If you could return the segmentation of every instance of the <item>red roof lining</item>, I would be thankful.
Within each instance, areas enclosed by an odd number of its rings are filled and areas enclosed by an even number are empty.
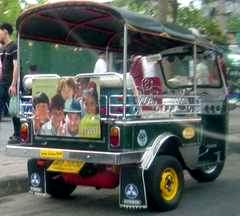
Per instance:
[[[84,22],[80,23],[76,25],[72,28],[70,29],[66,38],[65,37],[65,41],[68,41],[69,36],[73,33],[71,32],[75,32],[73,31],[76,30],[80,27],[84,27],[82,26],[86,27],[91,28],[97,31],[107,33],[113,34],[114,32],[111,31],[111,32],[105,30],[99,29],[99,28],[87,25],[87,23],[90,23],[92,21],[100,20],[102,19],[111,18],[111,17],[104,15],[106,16],[103,16],[95,18],[90,19]]]
[[[80,5],[78,8],[86,14],[92,14],[98,17],[92,17],[88,19],[84,20],[80,22],[71,22],[67,20],[65,20],[60,17],[60,19],[54,17],[54,12],[52,17],[51,13],[54,9],[54,8],[44,11],[46,13],[45,16],[43,12],[39,10],[37,13],[33,14],[36,17],[41,19],[45,19],[46,21],[50,20],[57,23],[61,24],[66,25],[68,33],[64,40],[59,40],[56,38],[48,39],[47,41],[62,43],[69,41],[71,43],[69,39],[72,33],[80,27],[82,27],[94,30],[98,32],[109,34],[109,39],[107,39],[107,45],[110,46],[111,42],[114,40],[116,32],[109,30],[105,28],[99,28],[90,24],[93,22],[101,20],[114,19],[114,17],[112,14],[105,11],[103,12],[90,8],[84,5]],[[25,29],[23,28],[28,25],[28,22],[31,22],[31,18],[35,17],[30,15],[26,16],[23,20],[21,25],[21,29]],[[38,36],[34,37],[34,36],[23,35],[23,37],[27,38],[36,39],[40,39],[46,41],[47,37],[45,36]],[[95,47],[95,45],[90,45],[91,47]],[[119,22],[116,18],[115,21]],[[78,45],[76,44],[74,43],[74,45]],[[47,14],[48,12],[50,15]],[[107,34],[106,37],[108,37]],[[62,7],[57,7],[60,8]]]

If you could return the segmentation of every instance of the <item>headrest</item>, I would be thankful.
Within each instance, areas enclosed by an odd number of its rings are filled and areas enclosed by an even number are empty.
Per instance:
[[[25,90],[31,90],[32,88],[32,80],[35,79],[59,79],[60,77],[59,75],[55,74],[27,74],[29,75],[25,75],[23,79],[23,86]]]

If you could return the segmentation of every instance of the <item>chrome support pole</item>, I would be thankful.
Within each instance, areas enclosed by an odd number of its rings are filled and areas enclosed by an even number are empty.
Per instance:
[[[123,120],[126,120],[126,104],[127,88],[126,77],[127,73],[127,52],[128,46],[127,48],[128,44],[128,31],[126,23],[124,26],[124,40],[123,61]]]
[[[225,78],[224,73],[220,64],[220,58],[218,55],[217,60],[217,62],[220,73],[221,78],[223,83],[225,94],[226,95],[230,94],[229,93],[227,85]]]
[[[197,104],[197,76],[196,72],[197,73],[196,69],[197,63],[197,47],[196,40],[194,41],[193,52],[193,70],[194,76],[193,74],[194,94],[194,104]],[[195,114],[196,116],[196,112],[194,112]]]
[[[18,109],[18,114],[19,116],[21,111],[20,108],[21,108],[20,105],[20,81],[21,83],[20,76],[21,78],[20,73],[21,69],[20,52],[20,35],[18,31],[17,40],[17,87],[16,85],[17,91],[17,98],[19,106]]]
[[[107,64],[107,72],[111,71],[110,70],[110,66],[109,55],[109,46],[107,46],[105,53],[105,57]]]

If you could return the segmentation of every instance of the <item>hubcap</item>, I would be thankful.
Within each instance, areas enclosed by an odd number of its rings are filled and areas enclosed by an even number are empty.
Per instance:
[[[163,199],[167,200],[165,201],[170,201],[175,198],[176,195],[178,191],[179,185],[179,180],[177,174],[175,170],[171,168],[167,168],[162,172],[160,182],[160,189]]]
[[[202,168],[203,172],[207,173],[205,174],[210,174],[214,172],[217,168],[217,164],[213,165],[209,165]]]

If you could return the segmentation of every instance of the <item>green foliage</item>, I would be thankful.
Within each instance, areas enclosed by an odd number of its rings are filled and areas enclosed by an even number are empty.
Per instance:
[[[19,2],[17,1],[19,0],[0,0],[0,21],[3,22],[8,22],[12,24],[12,25],[16,25],[15,24],[16,19],[20,12],[21,11]]]
[[[194,28],[198,29],[201,33],[205,35],[211,40],[218,43],[221,43],[225,41],[225,37],[222,32],[218,23],[215,19],[209,19],[203,16],[200,10],[193,8],[189,7],[185,7],[183,8],[179,8],[178,11],[177,22],[178,24],[187,28]]]
[[[152,16],[162,21],[166,21],[167,17],[171,17],[174,21],[176,20],[177,12],[178,5],[177,0],[114,0],[113,3],[116,6],[121,7],[125,7],[132,11],[134,11],[143,14]]]
[[[151,1],[149,0],[115,0],[112,4],[118,7],[125,7],[130,10],[133,11],[143,14],[148,15],[154,16],[155,14],[155,9],[151,3]]]
[[[213,19],[210,19],[203,16],[201,11],[192,7],[179,7],[178,6],[176,14],[175,12],[176,18],[177,19],[172,19],[178,24],[187,28],[194,28],[198,29],[201,33],[202,34],[206,35],[209,39],[215,42],[220,43],[225,42],[225,37],[218,24],[217,20]],[[157,18],[159,14],[159,8],[161,7],[157,6],[157,4],[161,4],[164,2],[157,0],[115,0],[114,3],[117,6],[122,6],[120,7],[126,6],[131,10],[139,12],[145,14],[153,16]],[[206,0],[206,3],[213,2],[210,0]],[[174,16],[174,14],[171,15]]]
[[[226,24],[227,26],[227,30],[230,32],[240,32],[240,17],[236,16],[232,16],[230,17],[229,17]]]

